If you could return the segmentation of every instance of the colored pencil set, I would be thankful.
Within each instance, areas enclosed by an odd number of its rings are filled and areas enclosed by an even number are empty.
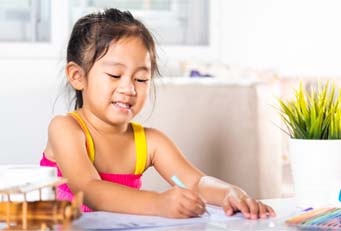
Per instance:
[[[337,229],[341,229],[341,208],[319,208],[296,216],[287,220],[286,223],[287,224],[291,226],[294,226],[305,229],[331,229],[329,230]]]

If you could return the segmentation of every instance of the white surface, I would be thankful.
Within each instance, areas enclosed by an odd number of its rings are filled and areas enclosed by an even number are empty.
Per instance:
[[[82,218],[74,222],[75,228],[100,229],[118,229],[129,228],[133,229],[136,228],[157,227],[174,226],[178,226],[198,224],[202,224],[210,222],[222,222],[241,219],[241,215],[237,214],[236,216],[230,217],[225,216],[223,211],[220,207],[212,206],[207,206],[206,210],[207,209],[211,216],[206,215],[206,214],[201,217],[185,219],[173,219],[161,217],[153,216],[144,216],[103,212],[83,213]]]
[[[109,229],[114,230],[115,228],[120,229],[124,228],[128,230],[132,230],[138,228],[147,228],[143,230],[167,230],[171,231],[180,230],[258,230],[296,230],[295,228],[286,226],[284,221],[298,213],[301,209],[297,207],[294,199],[277,199],[273,200],[265,200],[265,202],[272,206],[277,211],[277,217],[268,219],[250,220],[245,219],[239,214],[232,217],[225,217],[221,209],[216,207],[208,207],[209,212],[212,213],[210,217],[205,216],[201,218],[181,219],[171,219],[149,216],[143,216],[109,213],[99,212],[83,214],[81,218],[74,222],[75,228],[79,229],[86,228],[91,229],[96,228],[97,230],[104,229]]]
[[[341,18],[339,11],[341,4],[340,0],[330,0],[326,1],[322,0],[287,0],[283,1],[263,0],[240,0],[236,1],[232,0],[223,0],[219,2],[222,13],[221,22],[221,28],[222,34],[221,41],[221,47],[222,61],[227,64],[239,64],[237,65],[259,68],[271,68],[279,71],[281,75],[292,76],[310,75],[322,77],[339,76],[341,73],[341,66],[339,60],[341,60],[341,30],[338,29]]]
[[[57,172],[55,168],[49,167],[41,167],[38,165],[0,165],[0,188],[3,189],[16,186],[23,186],[29,183],[41,182],[43,180],[49,179],[53,178],[57,176]],[[45,200],[54,198],[54,192],[49,188],[43,188],[42,191],[42,199]],[[39,196],[39,191],[33,191],[26,194],[27,200],[30,201],[34,201],[38,200]],[[24,198],[22,194],[11,194],[10,199],[13,201],[23,201]],[[8,199],[5,197],[0,197],[0,201]]]
[[[293,175],[295,195],[297,199],[298,204],[304,207],[313,206],[318,207],[331,205],[332,206],[340,206],[340,203],[338,199],[341,186],[340,180],[341,176],[340,164],[341,162],[341,140],[313,140],[291,139],[289,141],[289,152],[291,160]]]

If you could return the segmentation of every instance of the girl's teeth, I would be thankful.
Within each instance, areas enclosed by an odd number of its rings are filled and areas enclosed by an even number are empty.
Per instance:
[[[122,103],[118,102],[116,102],[116,105],[120,107],[122,107],[128,109],[131,107],[127,104]]]

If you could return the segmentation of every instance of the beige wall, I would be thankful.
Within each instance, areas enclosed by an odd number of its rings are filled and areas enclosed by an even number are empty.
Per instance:
[[[177,81],[171,81],[166,84],[158,83],[157,99],[155,109],[150,118],[145,124],[160,129],[172,138],[189,160],[206,173],[240,186],[256,198],[271,198],[281,196],[281,173],[282,169],[281,154],[281,131],[273,124],[279,124],[277,115],[273,107],[274,96],[280,92],[276,82],[253,82],[245,84],[235,84],[217,80],[202,82],[191,79],[186,83],[181,79]],[[160,190],[167,188],[166,184],[160,180],[157,174],[146,172],[145,188],[153,188]]]

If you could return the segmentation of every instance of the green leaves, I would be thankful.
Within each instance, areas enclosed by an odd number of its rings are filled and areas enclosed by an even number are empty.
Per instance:
[[[335,91],[336,85],[332,84],[330,85],[328,81],[323,88],[319,81],[317,91],[311,88],[310,92],[305,91],[301,82],[298,90],[295,91],[295,98],[288,101],[283,101],[282,99],[278,99],[280,107],[280,115],[287,128],[289,134],[291,138],[300,139],[341,139],[341,90],[338,96],[335,100]]]

